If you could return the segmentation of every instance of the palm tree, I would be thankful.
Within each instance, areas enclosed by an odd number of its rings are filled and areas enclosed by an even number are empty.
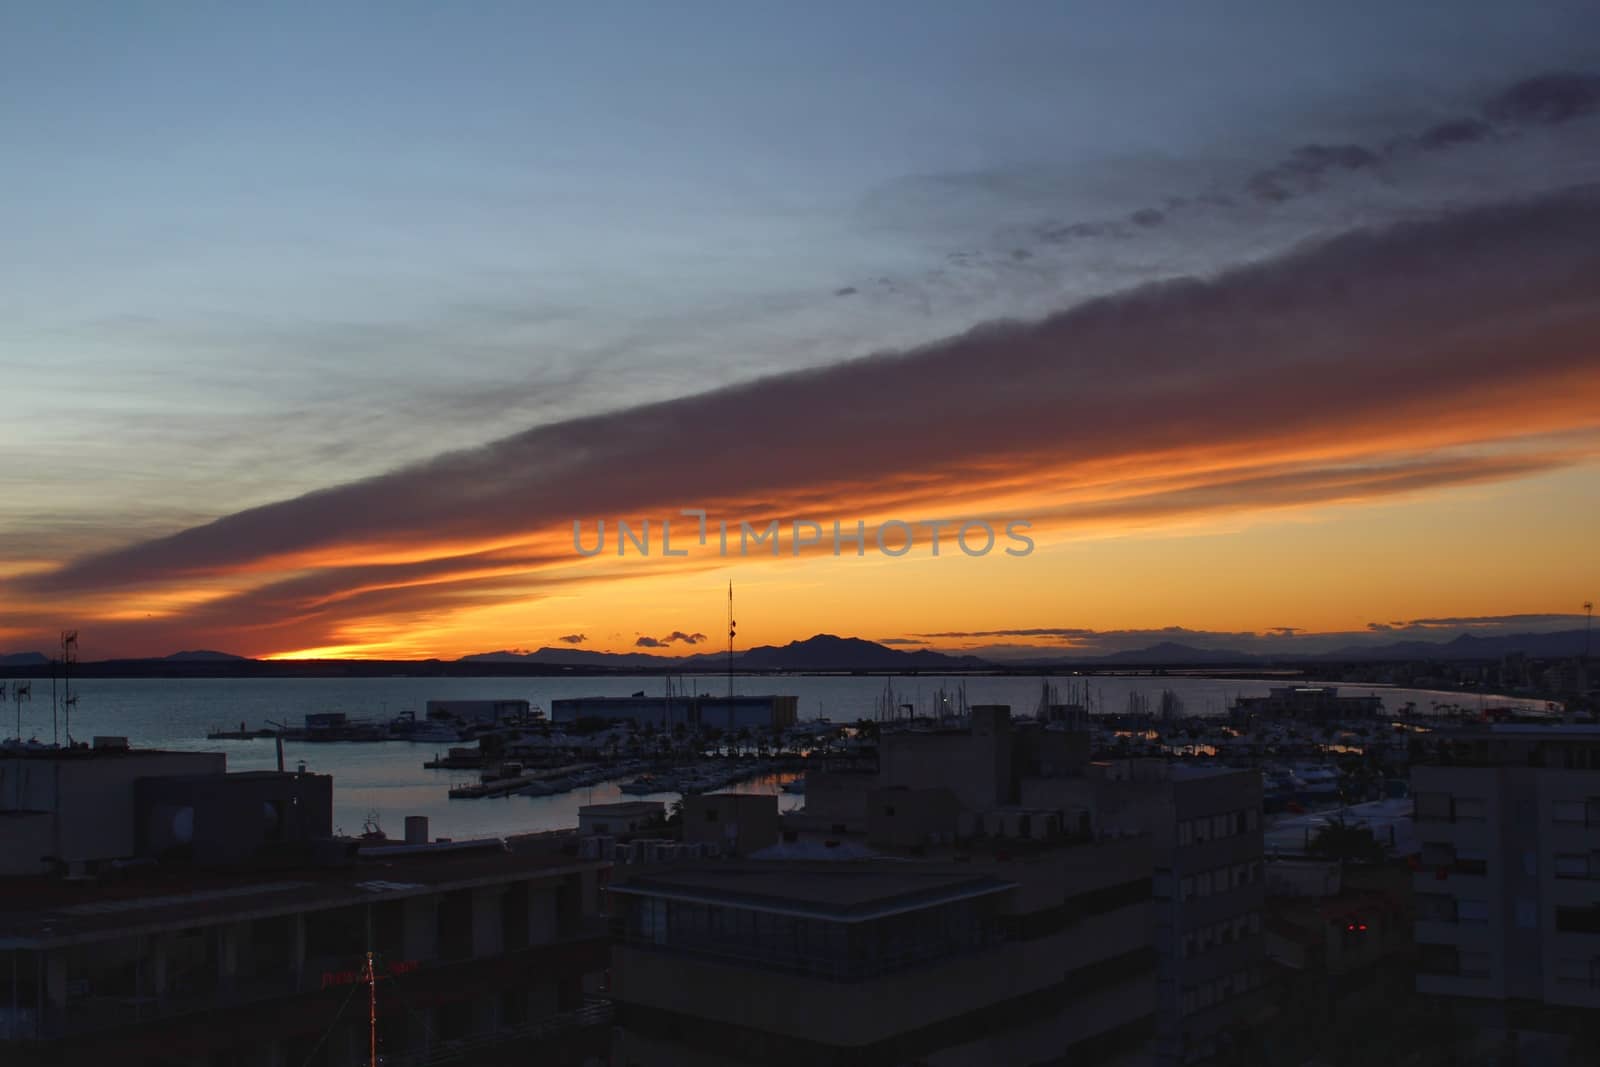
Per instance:
[[[1378,841],[1370,829],[1359,824],[1347,822],[1341,814],[1332,818],[1318,830],[1309,843],[1308,850],[1311,854],[1338,860],[1343,866],[1353,862],[1373,864],[1381,864],[1385,860],[1387,853],[1384,845]]]

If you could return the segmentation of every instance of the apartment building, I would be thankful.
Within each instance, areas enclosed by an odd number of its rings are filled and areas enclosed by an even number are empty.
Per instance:
[[[1098,836],[1146,832],[1152,838],[1156,914],[1153,933],[1159,958],[1159,1034],[1153,1050],[1159,1063],[1191,1063],[1228,1055],[1231,1029],[1248,1023],[1262,1011],[1264,998],[1259,995],[1263,959],[1262,916],[1265,891],[1261,815],[1261,779],[1257,772],[1157,760],[1089,762],[1080,775],[1027,777],[1021,781],[1023,806],[1081,812]]]
[[[875,771],[855,765],[808,774],[806,816],[784,825],[819,830],[840,855],[877,857],[813,869],[798,865],[757,867],[773,881],[760,894],[736,888],[758,882],[724,862],[671,873],[672,882],[634,873],[615,892],[624,901],[614,974],[626,1037],[618,1063],[998,1063],[1093,1062],[1094,1055],[1187,1063],[1227,1055],[1229,1030],[1258,1008],[1263,888],[1259,775],[1154,761],[1090,763],[1087,735],[1058,723],[1014,722],[1006,706],[977,706],[964,725],[933,724],[882,733]],[[742,959],[695,960],[697,932],[657,942],[656,915],[674,923],[673,905],[762,907],[846,925],[853,913],[821,898],[864,876],[924,878],[950,870],[969,877],[981,870],[1002,883],[986,890],[1006,935],[980,948],[966,943],[947,960],[917,960],[903,972],[859,974],[851,967],[881,968],[879,941],[807,932],[804,955],[823,950],[827,975],[790,973],[794,965]],[[1081,1013],[1082,991],[1073,983],[1133,966],[1110,1004]],[[1108,894],[1126,914],[1108,915],[1089,903]],[[741,1035],[732,1047],[711,1047],[707,1035]],[[981,1035],[1033,1034],[1051,1019],[1048,1039]],[[644,899],[658,899],[667,912],[638,912]],[[852,908],[890,907],[888,894],[880,901],[852,901]],[[707,986],[673,985],[672,975],[690,975]],[[763,1020],[748,1033],[738,1028],[743,1017]],[[934,989],[948,982],[956,1001]],[[1118,849],[1140,856],[1131,867]]]
[[[0,815],[0,848],[10,875],[0,878],[0,1062],[10,1065],[110,1062],[138,1065],[289,1067],[366,1062],[370,1036],[364,973],[368,951],[376,958],[379,1048],[390,1067],[431,1063],[454,1050],[471,1050],[470,1062],[493,1065],[509,1054],[525,1058],[534,1039],[543,1063],[602,1063],[609,1035],[585,999],[600,984],[608,959],[605,924],[597,916],[602,863],[553,838],[430,842],[419,818],[407,844],[331,837],[331,783],[326,776],[267,772],[227,774],[221,757],[108,748],[34,751],[4,763],[13,804]]]
[[[1151,871],[1148,839],[1136,838],[1102,844],[1000,839],[933,854],[835,862],[713,861],[623,873],[608,889],[614,908],[612,986],[617,1025],[612,1062],[620,1067],[853,1066],[1138,1063],[1154,1028],[1156,959],[1151,944]]]
[[[1448,735],[1435,762],[1413,766],[1411,778],[1421,855],[1414,877],[1420,992],[1458,999],[1477,1021],[1511,1030],[1568,1030],[1576,1014],[1600,1009],[1600,726],[1577,724],[1505,724]]]

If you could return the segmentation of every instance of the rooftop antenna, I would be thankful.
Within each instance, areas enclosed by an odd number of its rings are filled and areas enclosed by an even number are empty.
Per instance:
[[[72,742],[72,736],[70,730],[70,715],[72,707],[76,704],[76,697],[72,695],[70,685],[71,665],[75,663],[78,651],[78,632],[74,630],[62,632],[61,638],[62,654],[63,698],[62,702],[64,723],[63,724],[67,745],[70,749]]]
[[[374,954],[371,950],[366,955],[365,975],[369,988],[369,1057],[370,1067],[378,1067],[378,1060],[376,1048],[377,1034],[376,995],[376,983],[377,979],[374,966]]]
[[[1591,601],[1585,601],[1583,606],[1586,616],[1585,638],[1584,645],[1584,660],[1586,664],[1588,662],[1590,650],[1590,634],[1592,627],[1592,617],[1593,605]]]
[[[734,641],[736,630],[736,625],[733,613],[733,586],[730,579],[728,590],[728,647],[727,658],[728,680],[728,695],[730,702],[734,696]]]

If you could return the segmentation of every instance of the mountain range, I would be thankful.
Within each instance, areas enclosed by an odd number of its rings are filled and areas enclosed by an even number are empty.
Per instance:
[[[1407,640],[1371,645],[1351,645],[1317,654],[1290,650],[1266,655],[1223,648],[1205,648],[1169,641],[1142,648],[1106,653],[1062,652],[1035,656],[956,655],[923,649],[903,650],[859,638],[822,634],[780,646],[761,645],[733,654],[733,668],[742,671],[859,671],[910,672],[1102,667],[1245,667],[1272,664],[1331,662],[1494,660],[1516,653],[1535,659],[1562,659],[1583,655],[1587,646],[1584,629],[1555,632],[1488,636],[1464,634],[1442,642]],[[727,654],[714,652],[675,657],[640,652],[610,653],[563,647],[543,647],[533,651],[498,651],[465,656],[453,661],[262,661],[211,650],[184,650],[161,658],[83,662],[75,670],[75,674],[113,676],[121,673],[156,676],[272,674],[328,674],[371,675],[419,672],[464,674],[477,669],[491,673],[567,673],[586,670],[636,672],[716,672],[728,668]],[[39,652],[0,654],[0,669],[37,674],[48,668],[51,659]]]
[[[952,655],[927,650],[905,651],[862,639],[820,634],[782,646],[760,645],[733,655],[734,668],[744,670],[826,671],[831,670],[964,670],[981,669],[993,665],[978,656]],[[680,658],[638,653],[613,654],[566,648],[544,647],[531,652],[521,653],[503,651],[462,657],[460,662],[513,663],[519,662],[558,665],[712,671],[726,668],[728,661],[727,653],[703,653]]]

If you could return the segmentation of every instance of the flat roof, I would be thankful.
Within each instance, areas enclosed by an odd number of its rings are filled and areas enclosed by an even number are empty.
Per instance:
[[[1263,828],[1263,852],[1269,860],[1276,855],[1305,856],[1307,845],[1320,829],[1342,817],[1347,823],[1369,829],[1378,841],[1400,856],[1415,855],[1421,847],[1414,824],[1412,798],[1402,797],[1372,801],[1310,813],[1273,816]]]
[[[1175,762],[1171,765],[1171,775],[1174,780],[1194,780],[1252,773],[1252,769],[1227,766],[1205,766],[1189,763]]]
[[[743,909],[842,922],[860,922],[967,899],[1001,893],[1016,888],[1016,883],[988,876],[918,868],[914,865],[855,863],[844,865],[827,862],[777,863],[770,862],[748,863],[724,862],[713,865],[651,872],[608,887],[611,893],[729,906]]]
[[[713,703],[768,702],[785,699],[799,699],[791,694],[741,694],[733,697],[706,695],[675,695],[669,698],[663,695],[631,696],[602,696],[558,698],[551,701],[552,705],[578,703],[593,704],[646,705],[682,704],[692,702],[704,704]]]
[[[649,814],[665,812],[664,802],[639,800],[583,805],[578,808],[578,815],[618,815]]]
[[[17,758],[44,760],[96,760],[113,759],[122,760],[161,756],[168,757],[177,756],[191,758],[225,758],[226,753],[220,750],[175,750],[151,748],[115,747],[54,747],[0,746],[0,759]]]
[[[489,851],[465,853],[458,850],[356,859],[338,866],[301,865],[238,871],[153,866],[129,869],[121,879],[81,882],[42,877],[0,879],[0,949],[43,947],[131,936],[137,934],[275,917],[519,880],[543,878],[598,867],[604,863],[547,851]]]
[[[1508,735],[1579,737],[1584,738],[1591,737],[1600,739],[1600,722],[1578,722],[1574,723],[1552,722],[1550,723],[1501,723],[1489,725],[1486,730],[1491,736]]]

